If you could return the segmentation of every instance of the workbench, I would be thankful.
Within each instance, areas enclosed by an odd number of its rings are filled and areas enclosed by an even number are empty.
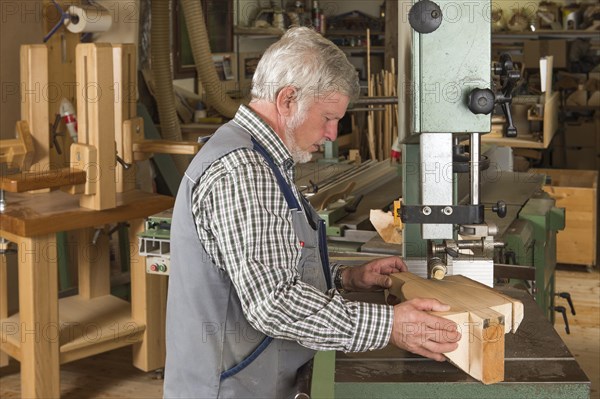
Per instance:
[[[312,397],[367,398],[487,398],[567,398],[572,399],[589,398],[590,386],[589,380],[532,297],[526,291],[507,286],[495,287],[502,293],[522,301],[525,307],[525,318],[516,333],[505,335],[505,381],[485,386],[448,362],[441,363],[406,352],[394,347],[388,347],[382,350],[363,353],[321,352],[315,360],[312,385]],[[360,299],[377,302],[381,302],[383,294],[352,294],[349,299]]]
[[[137,234],[144,230],[144,218],[172,207],[174,198],[135,190],[117,194],[117,207],[98,211],[80,207],[79,198],[59,190],[43,193],[7,194],[7,208],[1,215],[0,236],[16,244],[18,251],[19,313],[8,317],[5,307],[0,307],[0,350],[21,362],[21,397],[55,398],[60,396],[60,365],[69,362],[121,347],[133,345],[134,366],[146,371],[164,367],[164,317],[166,301],[166,278],[145,273],[145,261],[137,252]],[[95,228],[119,222],[129,222],[131,303],[110,294],[109,240],[107,234],[95,235]],[[78,295],[58,299],[57,243],[56,232],[74,231],[78,239]],[[7,302],[6,263],[3,258],[0,268],[0,302]],[[0,361],[6,361],[5,355],[0,352]]]

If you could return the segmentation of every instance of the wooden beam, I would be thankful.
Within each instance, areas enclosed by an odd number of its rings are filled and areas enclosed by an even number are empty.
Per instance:
[[[385,47],[384,54],[384,69],[392,65],[392,59],[398,59],[398,24],[399,22],[398,17],[399,1],[385,1],[385,36],[384,43]],[[391,72],[395,74],[396,73],[395,68],[391,68]]]
[[[16,139],[0,140],[0,163],[4,163],[8,164],[10,168],[14,167],[18,168],[22,171],[28,171],[32,165],[35,153],[35,149],[34,142],[29,129],[29,125],[27,121],[18,121],[16,125]]]
[[[27,122],[29,130],[33,137],[34,146],[31,163],[26,170],[32,167],[37,171],[50,169],[50,118],[48,97],[50,88],[49,83],[49,67],[48,48],[44,45],[25,45],[21,47],[20,58],[21,90],[21,119]]]
[[[5,320],[8,316],[8,275],[7,271],[8,267],[8,262],[6,250],[5,246],[0,254],[0,320]],[[9,362],[9,356],[4,352],[0,350],[0,367],[8,366]],[[6,245],[6,242],[1,244]]]
[[[77,107],[76,102],[77,92],[83,88],[76,79],[76,47],[80,42],[80,34],[70,32],[63,25],[46,43],[48,50],[48,60],[46,65],[48,77],[48,85],[52,92],[48,97],[46,103],[48,117],[43,123],[50,124],[59,112],[61,100],[65,98]],[[67,166],[70,159],[70,146],[73,142],[70,135],[66,134],[57,138],[61,146],[62,154],[55,151],[50,151],[50,164],[60,168]],[[42,0],[43,32],[49,32],[56,24],[60,15],[56,10],[52,0]],[[77,6],[81,4],[82,0],[55,0],[62,9],[66,11],[70,5]]]
[[[114,208],[116,204],[116,149],[114,135],[114,103],[113,70],[113,50],[111,44],[98,43],[94,44],[79,44],[76,49],[76,71],[77,81],[81,88],[77,93],[78,127],[78,140],[79,144],[91,146],[97,150],[97,160],[93,166],[98,172],[97,176],[92,178],[88,172],[88,183],[94,187],[91,194],[83,194],[80,199],[80,205],[85,208],[99,210]]]
[[[25,398],[56,398],[60,396],[59,381],[59,330],[58,307],[58,277],[56,258],[56,240],[54,234],[32,238],[22,238],[17,241],[19,254],[19,292],[20,338],[21,356],[20,360],[21,382],[22,389],[21,396]]]
[[[78,269],[78,278],[79,296],[83,299],[90,299],[99,297],[110,294],[110,252],[108,235],[104,231],[100,231],[97,236],[97,229],[93,228],[85,228],[77,231]]]
[[[70,185],[84,184],[86,180],[86,173],[80,170],[68,168],[64,168],[35,172],[25,172],[12,175],[0,176],[0,189],[16,193],[51,188],[57,188]]]
[[[129,237],[131,248],[130,263],[131,289],[133,295],[131,299],[132,307],[132,317],[137,323],[146,325],[142,342],[133,345],[133,365],[144,371],[149,371],[164,367],[166,351],[165,338],[165,326],[167,279],[163,276],[146,273],[146,258],[138,253],[138,233],[144,231],[144,219],[130,220]]]
[[[116,147],[117,154],[127,163],[133,163],[129,154],[125,152],[125,141],[127,140],[124,123],[136,117],[137,88],[137,56],[135,44],[113,44],[113,70],[115,90],[115,114],[114,123]],[[118,165],[116,171],[116,192],[125,192],[135,189],[136,179],[136,171],[134,166],[126,169],[121,165]]]
[[[144,140],[133,144],[133,149],[134,153],[156,153],[171,154],[190,155],[194,155],[199,151],[202,146],[202,144],[195,142],[186,142],[170,140]]]
[[[458,349],[445,355],[448,359],[468,374],[486,384],[490,384],[503,381],[504,377],[504,333],[515,332],[523,318],[523,306],[521,302],[500,294],[488,287],[462,276],[450,276],[442,280],[426,280],[408,272],[392,274],[393,285],[389,292],[402,300],[408,300],[419,297],[428,297],[438,299],[452,308],[447,312],[435,312],[440,316],[456,322],[462,334]]]

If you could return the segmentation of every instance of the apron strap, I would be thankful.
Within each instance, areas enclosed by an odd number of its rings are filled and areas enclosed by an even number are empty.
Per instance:
[[[292,209],[301,210],[302,209],[292,190],[289,185],[284,178],[279,169],[275,164],[271,157],[263,147],[252,137],[252,141],[254,146],[254,150],[258,152],[266,161],[272,170],[277,180],[279,186],[285,198],[289,208]]]
[[[263,156],[275,175],[279,186],[287,202],[290,209],[302,210],[304,209],[299,203],[291,188],[282,175],[279,169],[275,164],[271,157],[261,144],[252,137],[252,141],[254,146],[254,150]],[[319,244],[319,249],[321,261],[326,283],[328,289],[333,288],[331,273],[329,266],[329,261],[327,247],[326,227],[324,221],[319,218],[317,227]],[[306,206],[311,206],[305,198],[302,199]]]

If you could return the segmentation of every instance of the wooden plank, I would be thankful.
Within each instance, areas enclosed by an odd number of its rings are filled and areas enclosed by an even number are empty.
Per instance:
[[[8,316],[8,282],[7,265],[8,261],[6,252],[2,251],[0,254],[0,320],[5,320]],[[9,360],[8,355],[4,351],[0,351],[0,367],[8,366]],[[3,338],[1,342],[5,342]],[[4,331],[3,327],[1,331]]]
[[[6,197],[7,203],[6,209],[2,216],[2,223],[0,235],[12,241],[18,240],[19,235],[26,237],[63,231],[75,230],[92,226],[109,224],[152,215],[172,207],[174,203],[174,198],[135,190],[135,191],[117,194],[117,208],[98,211],[81,208],[77,197],[60,191],[53,191],[49,193],[35,194],[7,193]]]
[[[82,35],[68,31],[64,25],[47,41],[48,53],[48,65],[47,63],[49,85],[58,92],[48,98],[47,105],[49,109],[50,119],[45,122],[51,123],[55,115],[59,114],[60,104],[64,97],[76,106],[76,96],[81,87],[76,80],[75,60],[76,56],[76,47]],[[70,159],[70,146],[73,142],[70,135],[66,134],[57,138],[62,150],[62,155],[54,150],[50,152],[50,162],[57,167],[67,167]],[[42,0],[42,13],[44,32],[49,32],[58,21],[60,14],[56,12],[52,0]],[[63,10],[67,10],[70,5],[79,6],[82,0],[54,0],[61,6]]]
[[[40,171],[48,170],[51,164],[50,155],[50,116],[48,94],[49,96],[49,63],[48,48],[44,45],[22,45],[20,54],[21,82],[21,119],[27,122],[33,138],[34,150],[32,165],[33,170]]]
[[[168,140],[145,140],[133,143],[133,152],[150,153],[176,154],[187,155],[194,155],[199,151],[202,146],[202,144],[195,142],[187,142]]]
[[[86,172],[70,168],[62,168],[36,172],[24,172],[19,174],[0,176],[0,189],[15,193],[20,193],[33,190],[37,190],[47,188],[57,188],[69,185],[82,184],[86,182]]]
[[[125,151],[125,141],[127,140],[124,129],[124,122],[136,117],[137,85],[137,58],[135,45],[131,44],[113,44],[113,70],[115,90],[115,116],[114,121],[115,137],[117,154],[128,163],[133,163],[129,155]],[[122,165],[118,165],[116,171],[116,192],[123,192],[135,189],[136,179],[136,171],[134,165],[126,170]]]
[[[20,318],[21,380],[23,397],[50,398],[55,398],[59,396],[59,354],[58,325],[58,285],[56,255],[56,243],[54,233],[34,238],[23,238],[18,241],[19,261],[19,296]]]
[[[133,346],[133,365],[142,370],[149,371],[164,367],[166,352],[165,335],[167,280],[165,276],[146,273],[145,257],[140,255],[137,244],[138,240],[138,234],[144,231],[144,220],[140,219],[130,220],[129,237],[131,245],[131,260],[130,267],[132,299],[131,297],[132,317],[137,323],[146,325],[142,342]]]
[[[437,312],[436,314],[456,322],[462,334],[458,349],[446,355],[448,359],[470,375],[486,384],[496,383],[502,381],[504,377],[504,334],[517,329],[522,319],[522,304],[518,301],[509,298],[496,292],[490,288],[462,276],[450,276],[442,280],[426,280],[408,272],[396,273],[391,276],[393,283],[390,293],[403,300],[407,300],[419,297],[429,297],[437,299],[451,306],[449,312]]]
[[[34,142],[29,129],[29,125],[27,121],[17,121],[16,126],[16,139],[0,140],[0,163],[5,163],[9,165],[9,168],[17,168],[20,170],[25,171],[29,170],[33,162],[35,150]]]
[[[556,200],[556,207],[566,209],[565,229],[557,234],[557,259],[559,263],[591,266],[597,264],[597,249],[596,245],[597,235],[597,219],[598,215],[597,202],[597,195],[598,172],[589,170],[534,169],[534,173],[545,174],[549,179],[549,183],[542,188],[551,197]]]
[[[77,231],[78,267],[78,280],[79,296],[83,299],[90,299],[110,294],[110,257],[109,238],[107,232],[101,231],[96,237],[97,229],[93,228],[85,228]]]
[[[558,116],[559,112],[560,98],[560,94],[557,90],[557,92],[551,94],[544,104],[543,129],[543,142],[544,148],[548,148],[559,126]]]
[[[145,328],[144,324],[134,321],[131,317],[131,307],[129,303],[119,298],[109,295],[100,296],[90,299],[78,295],[61,299],[59,303],[61,326],[61,345],[60,350],[61,364],[99,353],[122,346],[136,344],[141,338],[141,333]]]
[[[88,182],[94,186],[93,194],[83,194],[80,199],[80,205],[85,208],[99,210],[114,208],[116,204],[116,151],[114,133],[113,54],[111,45],[103,43],[95,44],[79,44],[76,49],[76,78],[82,89],[77,91],[78,129],[78,143],[95,147],[97,151],[96,167],[98,174],[93,180],[88,177]]]

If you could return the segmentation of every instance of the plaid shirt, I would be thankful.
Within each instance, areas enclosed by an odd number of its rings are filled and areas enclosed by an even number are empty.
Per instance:
[[[237,291],[246,317],[253,327],[272,337],[294,340],[307,347],[317,350],[337,350],[355,352],[384,348],[389,340],[393,318],[393,308],[389,306],[346,301],[334,288],[324,293],[301,281],[297,268],[301,253],[301,245],[293,229],[291,213],[272,172],[260,154],[250,149],[238,149],[215,161],[206,171],[193,191],[193,209],[198,235],[212,261],[229,275]],[[241,105],[233,121],[247,130],[268,151],[297,196],[298,192],[294,184],[294,164],[290,153],[275,132],[249,108]]]

